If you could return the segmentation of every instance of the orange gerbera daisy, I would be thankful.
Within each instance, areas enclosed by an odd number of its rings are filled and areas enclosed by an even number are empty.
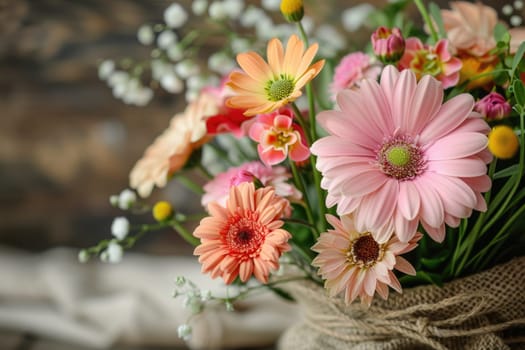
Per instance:
[[[256,190],[254,184],[246,182],[232,188],[225,208],[215,202],[211,202],[208,206],[208,210],[211,216],[204,218],[194,232],[194,236],[201,238],[201,244],[195,248],[194,255],[199,255],[199,261],[202,265],[202,272],[211,274],[212,279],[221,276],[226,284],[231,284],[238,275],[243,283],[253,275],[263,283],[267,283],[270,270],[276,270],[279,266],[278,260],[282,253],[291,250],[288,241],[291,237],[290,233],[282,229],[283,222],[279,220],[287,206],[289,202],[275,194],[273,187],[260,188]]]
[[[237,57],[237,61],[244,72],[232,72],[227,83],[238,95],[229,98],[225,103],[228,107],[246,110],[244,114],[250,116],[262,113],[269,113],[295,100],[302,94],[301,89],[320,72],[324,64],[324,59],[310,65],[318,49],[318,44],[313,44],[305,52],[304,44],[296,35],[292,35],[288,41],[285,52],[279,39],[273,38],[267,46],[268,63],[259,55],[254,52],[241,53]]]

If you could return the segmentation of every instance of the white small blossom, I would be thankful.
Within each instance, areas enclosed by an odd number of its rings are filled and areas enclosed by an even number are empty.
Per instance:
[[[179,77],[183,78],[181,79],[186,79],[191,76],[197,74],[199,74],[199,68],[192,60],[186,59],[175,65],[175,71]]]
[[[179,28],[183,26],[186,22],[188,18],[188,15],[185,9],[181,5],[177,3],[172,3],[164,12],[164,20],[167,25],[172,28]]]
[[[190,340],[191,339],[192,327],[187,324],[181,324],[177,329],[178,337],[186,341]]]
[[[154,42],[155,36],[154,32],[151,26],[147,25],[143,25],[138,29],[137,34],[137,38],[140,43],[144,45],[150,45]]]
[[[190,77],[186,80],[186,85],[188,89],[193,90],[199,91],[200,90],[207,84],[207,81],[203,76],[199,75],[195,75]]]
[[[285,39],[290,37],[291,35],[295,33],[296,29],[293,25],[285,24],[280,24],[276,26],[275,25],[273,31],[275,36],[281,38]]]
[[[107,256],[107,262],[112,263],[118,263],[122,261],[123,255],[123,249],[117,242],[113,241],[111,241],[108,245],[107,250],[106,248]]]
[[[148,104],[151,100],[153,97],[153,91],[152,89],[147,87],[142,87],[144,88],[139,89],[136,94],[134,98],[134,104],[140,106],[144,106]]]
[[[108,262],[109,260],[109,254],[107,250],[105,250],[100,253],[100,260],[103,262]]]
[[[123,71],[120,71],[116,70],[118,71],[113,71],[109,76],[107,82],[108,80],[108,85],[113,88],[119,85],[126,85],[128,82],[130,78],[128,73]]]
[[[223,75],[228,73],[236,66],[233,60],[229,55],[224,52],[217,52],[209,56],[208,62],[208,66],[211,71],[217,72]]]
[[[176,286],[181,287],[183,287],[186,283],[187,282],[185,277],[183,276],[177,276],[175,280],[175,282]]]
[[[137,200],[137,196],[135,192],[129,189],[124,189],[119,195],[119,199],[118,204],[119,208],[123,210],[129,209]]]
[[[267,17],[266,13],[261,9],[257,7],[251,6],[246,9],[246,10],[240,20],[240,24],[245,27],[253,27],[257,24],[259,20],[265,17]]]
[[[127,218],[125,217],[115,217],[113,221],[111,227],[111,232],[113,236],[120,240],[124,239],[128,234],[130,229],[130,224]]]
[[[244,4],[242,0],[224,0],[223,2],[223,6],[225,10],[228,17],[232,19],[238,19],[241,15],[243,11],[244,8]]]
[[[113,60],[105,60],[99,65],[98,70],[98,75],[100,79],[104,80],[108,78],[113,73],[115,68],[115,64]]]
[[[119,197],[118,195],[111,195],[109,199],[110,204],[115,207],[119,206],[118,205]]]
[[[200,293],[201,297],[201,301],[204,302],[211,300],[212,296],[212,294],[210,290],[201,290]]]
[[[233,52],[236,54],[248,51],[251,47],[250,42],[247,38],[236,37],[232,39],[230,44]]]
[[[228,15],[228,12],[226,7],[222,1],[216,1],[212,3],[211,3],[209,7],[208,11],[210,18],[211,18],[218,21],[226,19]]]
[[[263,8],[269,11],[277,11],[281,8],[280,7],[281,0],[262,0],[261,4]]]
[[[179,78],[177,77],[175,73],[165,74],[160,80],[160,83],[163,88],[167,91],[171,93],[179,93],[183,91],[184,89],[184,85],[183,81]]]
[[[260,18],[256,25],[256,34],[258,38],[265,40],[269,39],[274,37],[274,24],[271,18],[267,17],[263,17],[261,18]]]
[[[169,58],[174,61],[179,61],[183,59],[184,57],[184,51],[181,45],[176,44],[171,46],[165,50]]]
[[[78,254],[78,259],[80,263],[84,263],[88,262],[90,257],[87,251],[85,250],[81,250]]]
[[[226,301],[225,304],[226,309],[229,313],[230,312],[236,311],[235,310],[233,305],[234,304],[229,301]]]
[[[342,23],[344,28],[349,32],[353,32],[359,29],[366,21],[371,12],[373,12],[375,8],[371,5],[367,3],[363,3],[347,9],[343,11],[342,18]]]
[[[177,35],[171,30],[163,30],[159,35],[157,39],[157,46],[163,49],[167,49],[171,46],[175,44],[177,41]]]
[[[523,8],[523,1],[521,0],[515,0],[513,4],[515,9],[518,10],[524,9]]]
[[[194,0],[192,3],[192,10],[195,15],[199,16],[203,15],[206,11],[208,4],[207,0]]]
[[[185,98],[186,102],[190,103],[191,102],[196,100],[199,95],[199,91],[197,90],[192,89],[188,89],[185,93]]]
[[[510,24],[515,27],[520,26],[522,24],[523,20],[519,15],[514,15],[510,17]]]
[[[163,75],[170,74],[173,70],[173,65],[170,64],[162,60],[158,59],[154,60],[152,60],[150,64],[151,65],[152,75],[154,80],[160,81]]]
[[[513,9],[512,5],[508,4],[507,4],[502,7],[502,13],[507,16],[510,16],[513,12],[514,9]]]

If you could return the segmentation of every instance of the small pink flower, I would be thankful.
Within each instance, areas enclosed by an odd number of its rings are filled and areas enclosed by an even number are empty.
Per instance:
[[[293,115],[291,111],[287,109],[281,109],[281,110],[267,114],[258,115],[256,120],[250,128],[249,135],[254,141],[258,142],[258,153],[260,158],[265,164],[270,165],[278,164],[286,159],[289,154],[291,160],[298,162],[306,160],[311,153],[305,143],[302,130],[297,124],[293,123]]]
[[[403,55],[405,48],[405,41],[398,27],[391,29],[381,26],[371,35],[371,39],[375,55],[384,63],[396,63]]]
[[[376,79],[379,75],[381,71],[381,65],[378,63],[374,63],[370,56],[361,52],[355,52],[343,57],[339,64],[335,69],[333,82],[331,83],[330,90],[332,98],[335,101],[337,93],[345,89],[349,89],[358,88],[361,80],[367,78]]]
[[[409,241],[403,244],[395,235],[384,243],[380,243],[375,240],[371,233],[367,232],[362,233],[357,231],[351,216],[343,216],[340,220],[334,216],[327,214],[327,219],[334,229],[322,234],[312,249],[319,253],[311,264],[319,268],[319,273],[325,281],[325,287],[328,291],[330,296],[334,296],[343,293],[346,304],[350,304],[359,295],[362,304],[369,306],[376,291],[383,299],[387,299],[389,292],[388,285],[401,294],[401,285],[393,272],[394,268],[409,275],[415,275],[416,271],[410,263],[400,255],[409,252],[415,248],[422,236],[419,232]]]
[[[459,81],[462,64],[461,60],[452,56],[448,49],[449,42],[445,39],[439,40],[434,47],[428,45],[424,45],[418,38],[413,37],[406,40],[405,52],[398,65],[401,70],[406,69],[410,69],[415,73],[418,80],[424,75],[428,74],[434,77],[441,82],[444,88],[455,86]]]
[[[502,119],[510,114],[511,110],[511,106],[505,99],[503,96],[496,92],[491,92],[475,103],[474,110],[478,112],[485,118],[489,120],[497,120]]]
[[[244,182],[253,182],[255,178],[264,186],[272,186],[278,196],[292,200],[299,201],[302,197],[301,193],[294,185],[287,183],[291,176],[286,168],[281,166],[269,167],[258,161],[245,163],[238,167],[234,167],[229,169],[225,172],[219,174],[213,179],[205,184],[203,188],[205,192],[201,199],[201,203],[205,208],[209,203],[214,201],[225,207],[228,196],[231,187],[236,186]]]

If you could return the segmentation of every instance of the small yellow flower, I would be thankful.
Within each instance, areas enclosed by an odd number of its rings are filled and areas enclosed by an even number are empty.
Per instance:
[[[152,212],[154,219],[160,222],[168,219],[172,216],[173,212],[173,210],[172,206],[169,202],[165,201],[158,201],[154,206]]]
[[[281,12],[287,21],[292,22],[298,22],[302,19],[304,14],[303,1],[301,0],[282,0],[280,7]]]
[[[493,128],[489,135],[488,140],[488,147],[491,153],[496,157],[502,159],[508,159],[513,157],[517,151],[519,147],[519,142],[517,136],[511,127],[504,125],[498,125]]]

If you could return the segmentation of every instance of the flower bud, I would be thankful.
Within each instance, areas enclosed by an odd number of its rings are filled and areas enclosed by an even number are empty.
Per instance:
[[[300,22],[304,15],[303,0],[282,0],[280,6],[281,12],[285,18],[289,22]]]
[[[157,221],[161,222],[166,220],[172,217],[173,213],[173,209],[170,203],[166,201],[158,201],[154,206],[152,212],[153,216]]]
[[[374,54],[385,64],[392,63],[396,63],[403,55],[405,48],[405,41],[399,29],[397,28],[389,29],[381,25],[371,36]]]
[[[510,114],[511,110],[511,106],[505,99],[503,96],[496,92],[492,92],[487,95],[475,103],[474,110],[478,112],[485,118],[488,120],[498,120],[502,119]]]
[[[493,128],[489,134],[488,139],[488,148],[493,155],[498,158],[503,159],[509,159],[513,157],[516,153],[519,147],[519,143],[518,138],[516,134],[512,128],[506,125],[498,125]]]

